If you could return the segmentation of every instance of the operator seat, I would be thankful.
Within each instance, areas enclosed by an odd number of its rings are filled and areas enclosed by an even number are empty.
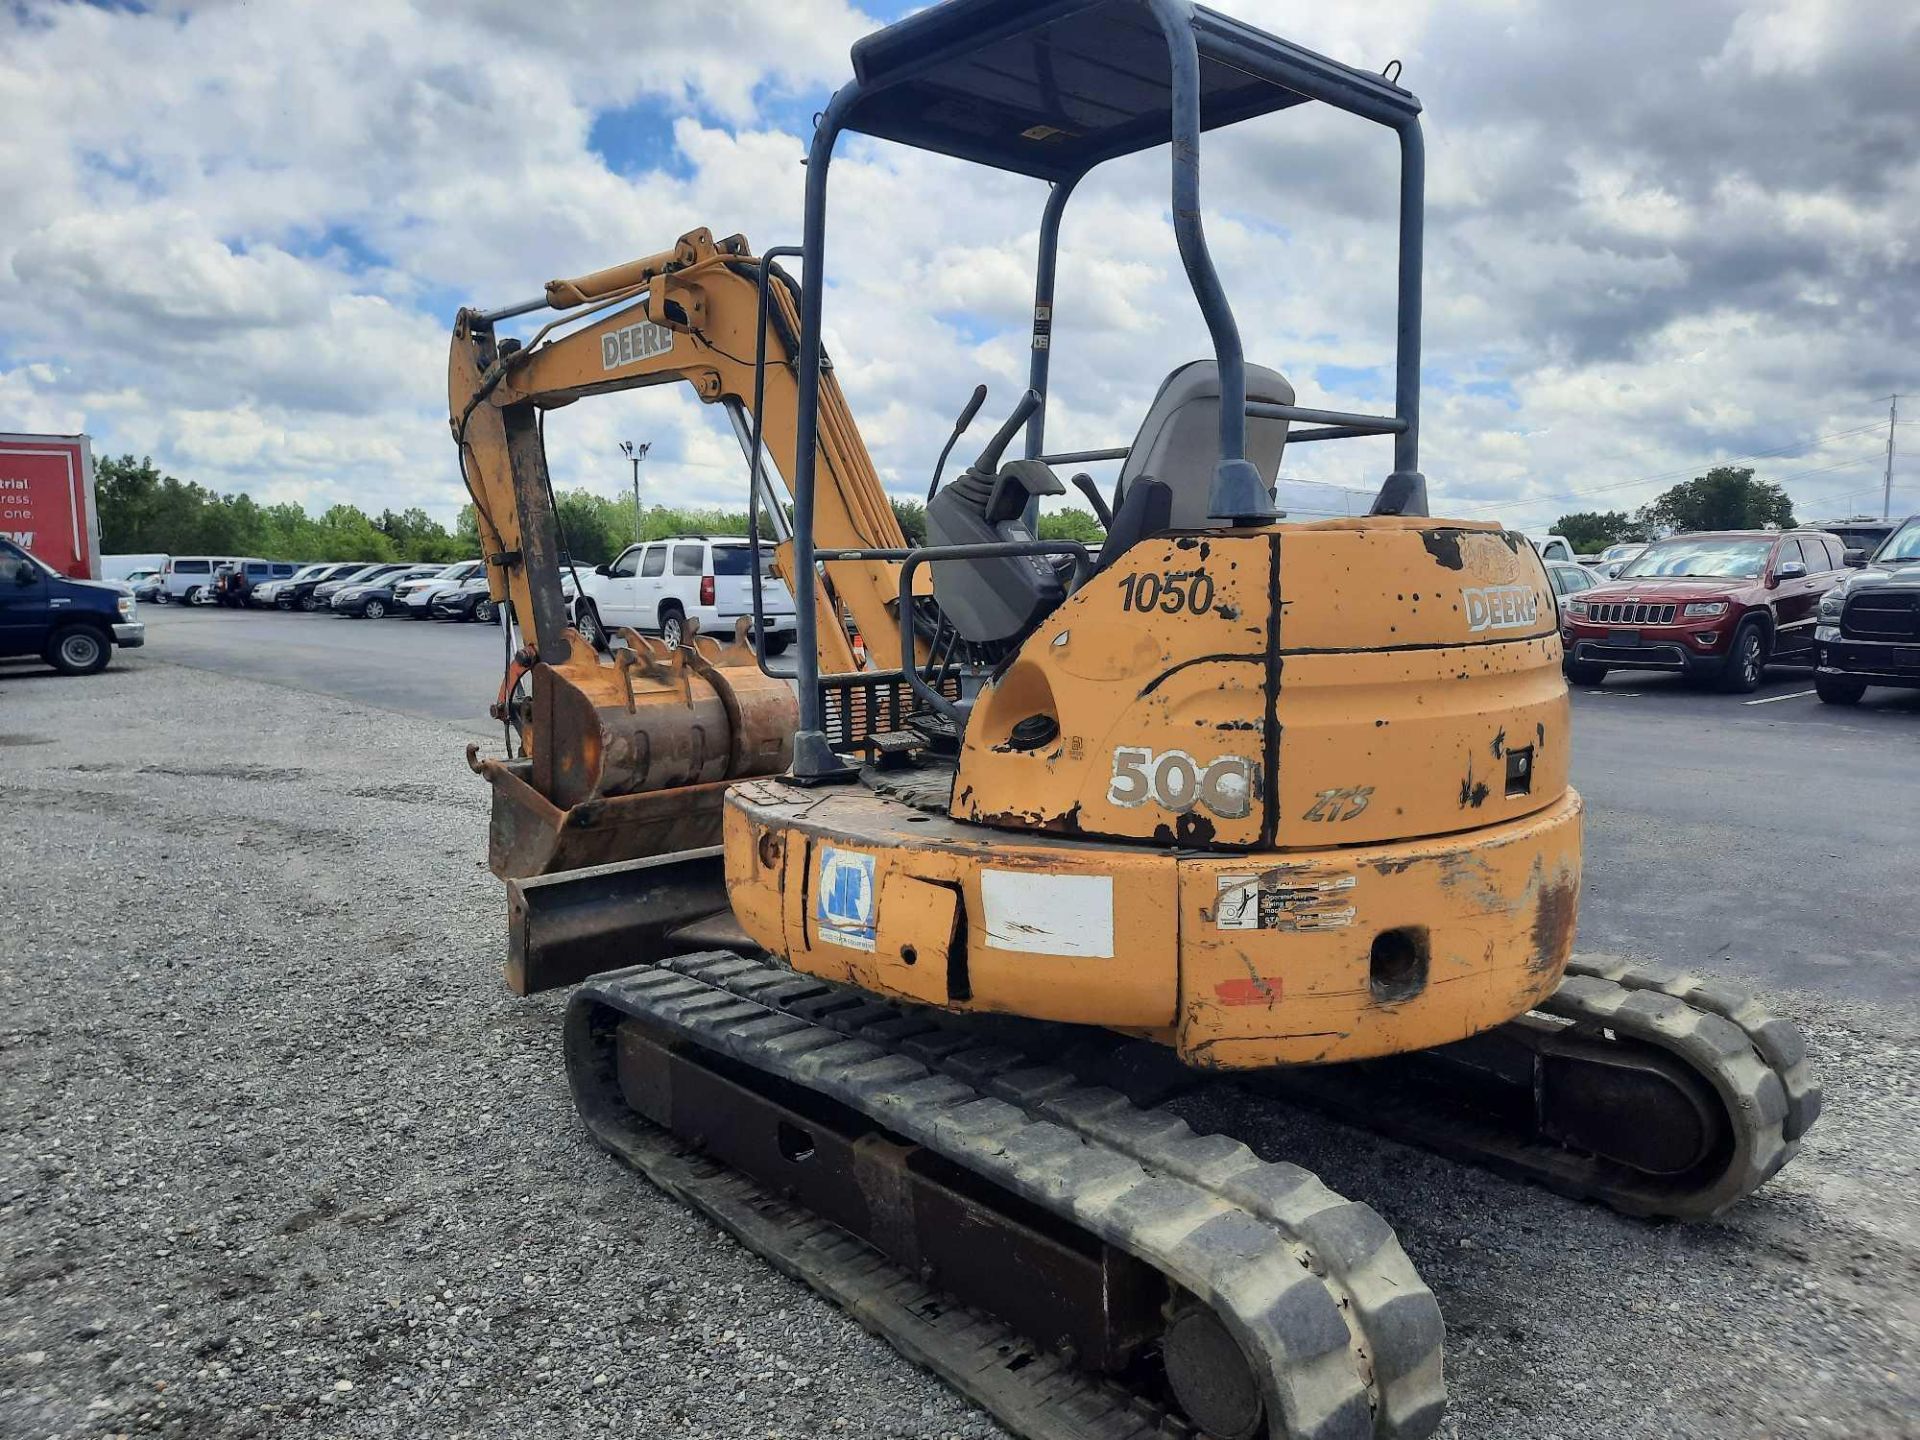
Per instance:
[[[1066,598],[1061,575],[1047,558],[1035,554],[968,558],[931,562],[934,598],[962,639],[976,645],[1015,644]],[[939,490],[927,506],[928,541],[933,547],[1031,542],[1035,537],[1026,526],[1026,507],[1040,496],[1064,494],[1064,486],[1044,461],[1022,458],[988,472],[976,465]]]
[[[1171,490],[1170,529],[1218,529],[1222,523],[1208,515],[1209,490],[1220,454],[1219,431],[1220,386],[1217,362],[1202,358],[1175,368],[1161,384],[1122,467],[1113,506],[1117,518],[1126,506],[1129,491],[1140,479],[1156,479]],[[1253,463],[1270,493],[1276,484],[1288,426],[1287,420],[1249,416],[1246,423],[1246,458]],[[1296,392],[1281,373],[1249,363],[1245,366],[1246,398],[1251,401],[1292,405]]]

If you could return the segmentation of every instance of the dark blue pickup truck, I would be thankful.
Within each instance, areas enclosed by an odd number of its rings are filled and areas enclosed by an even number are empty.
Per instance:
[[[0,539],[0,658],[38,656],[65,674],[89,674],[105,668],[114,645],[130,648],[144,645],[145,626],[136,619],[135,600],[124,588],[112,584],[67,578],[7,539]]]

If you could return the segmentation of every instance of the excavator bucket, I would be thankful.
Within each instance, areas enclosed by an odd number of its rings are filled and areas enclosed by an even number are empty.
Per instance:
[[[617,632],[626,645],[606,657],[573,631],[566,661],[531,665],[530,758],[481,760],[470,746],[469,763],[493,788],[488,864],[497,876],[513,880],[682,852],[720,844],[722,795],[729,781],[779,773],[788,765],[798,710],[788,682],[761,673],[753,649],[742,640],[722,645],[690,628],[688,643],[674,649],[631,630]]]

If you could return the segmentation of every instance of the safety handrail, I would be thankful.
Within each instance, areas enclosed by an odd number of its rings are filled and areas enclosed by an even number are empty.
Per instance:
[[[1084,567],[1091,566],[1091,554],[1081,542],[1036,540],[1021,542],[993,542],[981,544],[919,547],[903,552],[865,553],[858,556],[839,552],[837,558],[898,558],[901,562],[901,591],[899,609],[903,655],[911,655],[913,608],[912,576],[920,564],[974,558],[978,559],[1061,554],[1075,555]],[[957,734],[965,734],[966,712],[928,685],[915,666],[903,667],[910,688],[919,699],[954,725]],[[819,552],[824,557],[835,552]]]
[[[1321,429],[1292,432],[1287,436],[1289,443],[1350,437],[1399,434],[1408,429],[1406,420],[1396,417],[1337,411],[1259,401],[1248,401],[1245,412],[1254,417],[1283,419],[1326,427]],[[1048,453],[1035,458],[1049,465],[1079,464],[1126,459],[1131,453],[1131,446]]]

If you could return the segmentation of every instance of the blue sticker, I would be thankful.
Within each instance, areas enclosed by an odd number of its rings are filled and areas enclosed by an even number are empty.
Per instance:
[[[874,951],[877,908],[875,856],[823,846],[816,890],[816,918],[820,941],[866,951]]]

